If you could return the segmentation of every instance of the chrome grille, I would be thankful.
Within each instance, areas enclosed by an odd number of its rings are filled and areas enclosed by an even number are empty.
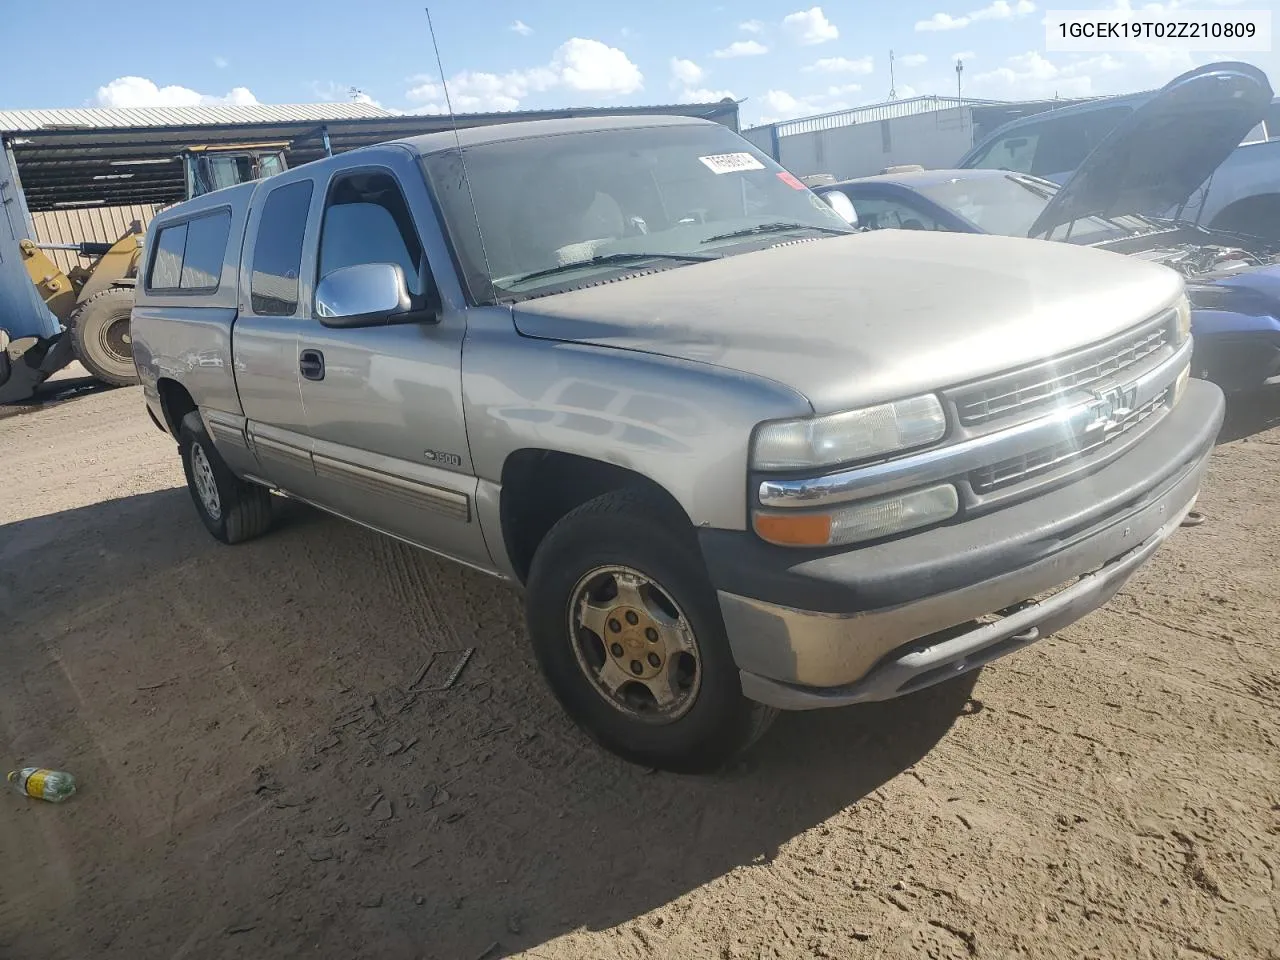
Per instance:
[[[1052,403],[1064,395],[1129,370],[1171,343],[1172,312],[1167,312],[1135,329],[1081,351],[958,390],[955,399],[959,421],[966,426],[975,426],[999,419],[1027,414]]]
[[[969,476],[971,485],[976,493],[985,494],[1053,469],[1080,458],[1128,433],[1163,407],[1169,398],[1170,390],[1166,389],[1150,401],[1126,415],[1109,431],[1094,438],[1087,439],[1081,435],[1068,438],[1058,443],[972,471]]]

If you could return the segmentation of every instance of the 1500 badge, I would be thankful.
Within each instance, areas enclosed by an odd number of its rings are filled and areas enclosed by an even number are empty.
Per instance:
[[[461,467],[462,463],[461,457],[455,454],[441,451],[437,451],[428,449],[424,451],[424,457],[428,462],[449,467]]]

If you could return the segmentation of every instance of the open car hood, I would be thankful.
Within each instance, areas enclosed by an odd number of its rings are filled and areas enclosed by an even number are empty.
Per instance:
[[[1055,228],[1088,216],[1112,217],[1127,214],[1162,214],[1184,202],[1239,145],[1250,130],[1264,119],[1274,94],[1264,72],[1249,64],[1222,61],[1181,74],[1136,109],[1107,135],[1072,174],[1027,232],[1030,237],[1044,236]]]

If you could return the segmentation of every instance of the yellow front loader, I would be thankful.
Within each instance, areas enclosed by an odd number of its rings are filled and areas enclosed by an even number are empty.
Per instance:
[[[126,385],[137,381],[130,334],[130,320],[144,239],[143,225],[135,221],[129,232],[114,242],[43,243],[25,239],[18,244],[23,264],[40,297],[63,332],[45,335],[37,330],[0,328],[0,403],[27,399],[48,376],[77,359],[93,377],[110,385]],[[186,200],[230,185],[261,179],[286,170],[286,142],[188,146],[177,159],[184,163]],[[44,251],[72,250],[89,263],[64,272]]]

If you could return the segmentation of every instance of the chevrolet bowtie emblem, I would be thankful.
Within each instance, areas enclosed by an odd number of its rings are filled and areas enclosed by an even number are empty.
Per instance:
[[[1083,430],[1087,433],[1101,432],[1108,433],[1119,428],[1125,419],[1135,411],[1137,390],[1136,384],[1130,386],[1090,391],[1094,399],[1088,406],[1090,417]]]

